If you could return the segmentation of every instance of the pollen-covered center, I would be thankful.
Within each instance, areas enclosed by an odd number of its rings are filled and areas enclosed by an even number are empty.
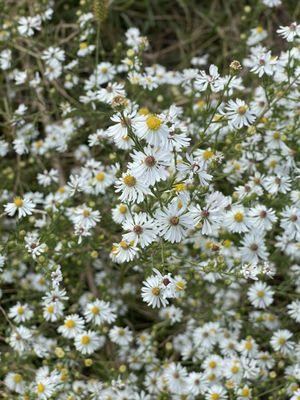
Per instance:
[[[152,115],[147,118],[146,123],[149,129],[155,131],[156,131],[160,128],[162,123],[161,119],[154,115]]]
[[[24,308],[21,306],[20,305],[17,309],[17,312],[19,315],[23,315],[24,313]]]
[[[203,158],[206,160],[208,160],[213,157],[214,154],[212,150],[205,150],[203,153]]]
[[[90,211],[86,209],[83,211],[83,216],[87,218],[88,217],[90,216]]]
[[[37,387],[37,391],[39,394],[44,393],[45,389],[45,387],[42,383],[38,383]]]
[[[156,287],[154,287],[151,289],[151,293],[155,296],[159,296],[160,292],[160,288]]]
[[[22,198],[18,197],[17,196],[14,200],[14,202],[15,206],[19,208],[23,206],[24,202]]]
[[[121,204],[119,207],[119,211],[121,214],[125,214],[127,211],[127,206],[125,204]]]
[[[92,314],[97,315],[100,313],[100,308],[96,306],[93,306],[91,309]]]
[[[126,241],[122,241],[119,243],[121,248],[126,250],[130,247],[128,243]]]
[[[96,176],[96,180],[99,182],[103,182],[105,178],[105,173],[103,172],[99,172]]]
[[[237,212],[234,216],[234,220],[239,223],[243,221],[244,220],[244,216],[242,212]]]
[[[16,382],[16,384],[21,382],[23,379],[21,375],[16,373],[13,378],[14,382],[15,384]]]
[[[89,336],[87,335],[83,335],[81,339],[81,344],[86,345],[88,345],[89,344],[91,340]]]
[[[136,178],[134,176],[130,175],[126,175],[123,179],[124,184],[127,186],[131,187],[135,186],[136,182]]]
[[[65,322],[65,327],[69,329],[71,329],[75,327],[75,323],[74,320],[70,319]]]

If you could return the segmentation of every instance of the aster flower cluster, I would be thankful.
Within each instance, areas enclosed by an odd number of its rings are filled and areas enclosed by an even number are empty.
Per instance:
[[[72,33],[61,37],[55,2],[36,2],[36,7],[12,22],[3,24],[0,36],[0,68],[2,76],[3,105],[0,110],[3,133],[0,140],[1,209],[0,276],[0,397],[5,399],[110,400],[193,400],[300,399],[300,200],[299,171],[300,117],[299,111],[300,55],[300,25],[293,21],[272,31],[260,25],[249,27],[244,44],[245,55],[222,67],[208,62],[209,54],[191,57],[191,65],[184,69],[168,69],[162,65],[145,62],[152,43],[135,26],[126,30],[123,42],[109,53],[101,52],[101,26],[110,2],[94,1],[94,7],[78,9]],[[263,0],[258,3],[270,12],[284,2],[279,0]],[[279,52],[266,46],[271,33],[282,44]],[[53,32],[52,43],[41,40]]]

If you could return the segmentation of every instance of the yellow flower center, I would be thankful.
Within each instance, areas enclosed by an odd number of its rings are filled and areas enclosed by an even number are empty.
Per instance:
[[[273,133],[273,137],[275,140],[279,140],[280,138],[280,133],[279,132],[275,132]]]
[[[203,100],[198,100],[196,104],[199,108],[201,108],[205,105],[205,101]]]
[[[234,220],[239,223],[243,221],[244,217],[243,213],[241,212],[237,212],[234,216]]]
[[[242,396],[246,397],[250,395],[250,391],[249,388],[243,388],[241,394]]]
[[[142,334],[141,334],[139,338],[142,343],[143,341],[143,344],[146,340],[146,336]]]
[[[43,140],[37,140],[39,141],[35,141],[34,144],[35,148],[37,149],[41,148],[43,144]]]
[[[83,211],[83,216],[87,218],[88,217],[90,216],[90,211],[86,209]]]
[[[22,198],[18,197],[17,196],[14,200],[14,202],[15,206],[19,208],[23,206],[24,202]]]
[[[75,323],[74,320],[70,319],[65,322],[65,327],[69,329],[71,329],[75,327]]]
[[[16,384],[21,382],[23,379],[21,375],[17,373],[15,374],[14,375],[13,380]]]
[[[217,365],[218,364],[214,361],[210,361],[209,364],[209,366],[211,369],[215,369]]]
[[[105,173],[103,172],[99,172],[96,176],[96,180],[100,182],[103,182],[105,178]]]
[[[119,244],[121,248],[125,249],[126,250],[130,247],[128,243],[125,241],[121,241]]]
[[[79,47],[81,48],[79,49],[86,49],[88,46],[87,42],[84,42],[80,43]]]
[[[100,308],[96,306],[93,306],[91,309],[92,314],[97,315],[99,314],[100,310]]]
[[[286,339],[282,337],[281,338],[280,337],[278,341],[279,345],[284,345],[286,343]]]
[[[248,341],[245,343],[245,349],[249,351],[250,350],[254,347],[253,346],[252,342]]]
[[[65,191],[65,187],[60,187],[58,190],[59,193],[63,194]]]
[[[213,157],[214,154],[212,150],[205,150],[203,153],[203,158],[206,160],[208,160]]]
[[[83,335],[81,338],[81,344],[86,345],[88,345],[89,344],[91,340],[89,336],[87,335]]]
[[[48,313],[52,314],[54,311],[54,306],[52,305],[48,306],[47,309]]]
[[[277,166],[277,161],[275,160],[271,160],[269,164],[269,167],[273,169]]]
[[[180,183],[175,185],[175,190],[179,192],[182,191],[186,190],[186,185],[184,183]]]
[[[160,127],[162,123],[162,121],[157,117],[153,115],[152,115],[147,118],[146,123],[149,129],[155,131],[157,131]]]
[[[211,396],[211,400],[219,400],[220,399],[220,395],[217,393],[212,393]]]
[[[258,26],[256,29],[257,34],[258,33],[262,33],[263,31],[263,27],[262,26]]]
[[[149,113],[149,109],[146,107],[142,107],[139,111],[138,113],[141,115],[148,115]]]
[[[231,368],[231,372],[234,374],[235,374],[239,372],[239,367],[236,365],[235,365]]]
[[[207,375],[209,376],[207,377],[210,382],[212,382],[216,380],[216,375],[214,374],[209,374],[211,375]]]
[[[42,383],[38,383],[37,387],[37,391],[39,394],[44,393],[45,389],[45,387]]]
[[[19,315],[23,315],[24,313],[24,307],[20,306],[17,308],[17,312]]]
[[[126,175],[123,179],[124,184],[127,186],[131,187],[135,186],[136,182],[136,178],[134,176],[130,175]]]
[[[119,207],[119,211],[121,214],[125,214],[127,211],[127,206],[123,204],[122,203]]]
[[[239,171],[241,168],[240,164],[236,162],[233,164],[233,167],[235,171]]]
[[[240,115],[244,115],[246,112],[248,108],[245,104],[244,106],[242,106],[238,107],[238,110],[237,110]]]
[[[257,291],[257,295],[259,298],[263,298],[265,294],[266,293],[262,290],[258,290],[260,291]]]
[[[155,296],[159,296],[160,292],[160,288],[156,287],[155,287],[151,289],[151,293]]]

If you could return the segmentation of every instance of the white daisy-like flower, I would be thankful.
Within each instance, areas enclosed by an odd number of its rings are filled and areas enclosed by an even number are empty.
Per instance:
[[[143,180],[147,186],[153,185],[157,182],[164,180],[166,180],[169,175],[167,169],[170,165],[171,160],[171,156],[169,152],[162,150],[158,148],[153,148],[148,146],[142,151],[135,151],[131,154],[133,162],[129,164],[129,169],[135,176],[139,178],[143,178]]]
[[[241,206],[233,206],[231,210],[226,213],[223,221],[225,226],[229,231],[239,233],[248,232],[249,228],[250,221],[245,209]]]
[[[116,183],[116,193],[121,192],[120,199],[121,202],[128,202],[141,203],[144,199],[146,195],[151,193],[149,187],[144,183],[143,179],[138,177],[134,176],[132,172],[128,171],[128,172],[122,174],[122,176]]]
[[[112,249],[110,255],[113,261],[120,263],[132,261],[135,257],[137,257],[139,249],[138,249],[134,243],[134,241],[127,241],[123,238],[119,243],[115,243],[113,244]]]
[[[295,300],[287,306],[289,316],[295,320],[296,322],[300,323],[300,300]]]
[[[123,327],[115,326],[110,329],[109,334],[110,340],[115,343],[121,346],[126,346],[133,340],[133,336],[132,333],[128,327]]]
[[[269,254],[265,245],[263,237],[255,232],[251,233],[245,235],[241,243],[243,245],[239,249],[241,256],[243,262],[256,263],[262,260],[265,261],[268,259]]]
[[[254,307],[263,309],[267,307],[273,303],[273,298],[274,292],[271,288],[271,287],[267,285],[263,282],[255,282],[249,289],[247,294],[250,301],[253,305]]]
[[[112,217],[115,222],[119,224],[120,224],[125,221],[125,220],[131,216],[129,209],[129,208],[126,204],[122,204],[122,203],[113,208],[112,211]]]
[[[207,90],[208,86],[210,88],[212,92],[218,92],[224,89],[224,84],[220,77],[220,75],[218,72],[218,67],[212,64],[209,68],[209,74],[206,74],[206,72],[202,70],[197,78],[195,82],[195,88],[201,92]]]
[[[165,116],[160,115],[149,114],[145,116],[139,116],[134,119],[133,124],[134,131],[139,138],[145,139],[147,143],[155,147],[166,147],[169,134],[169,129],[165,121]]]
[[[205,400],[227,400],[228,398],[226,390],[220,385],[214,385],[210,387],[205,394]]]
[[[141,295],[143,300],[144,301],[150,306],[153,308],[158,308],[162,306],[165,307],[168,303],[168,301],[165,296],[165,289],[166,287],[161,280],[162,279],[158,276],[153,275],[148,278],[143,282],[142,293]]]
[[[123,222],[122,226],[124,230],[129,232],[123,235],[124,239],[129,242],[133,241],[136,245],[140,245],[142,249],[143,248],[149,245],[155,240],[157,236],[155,230],[154,224],[154,220],[145,213],[138,213],[140,214],[135,214],[127,219]]]
[[[248,214],[250,218],[250,223],[257,231],[262,232],[270,230],[275,222],[276,222],[277,218],[274,210],[263,205],[259,204],[254,207],[249,209],[249,213]]]
[[[24,217],[28,215],[32,215],[33,212],[35,208],[35,204],[29,199],[27,198],[15,197],[13,202],[5,205],[5,212],[10,216],[14,216],[17,211],[18,215],[18,219]]]
[[[91,322],[95,325],[101,325],[107,322],[109,324],[115,321],[116,317],[115,310],[109,303],[98,299],[93,302],[88,304],[87,303],[86,309],[84,313],[85,318],[87,322]]]
[[[33,312],[29,306],[27,305],[29,304],[21,304],[19,301],[15,306],[11,307],[9,311],[9,317],[13,319],[15,322],[20,323],[24,322],[32,318],[33,314]]]
[[[96,195],[100,193],[104,194],[106,189],[114,182],[114,179],[111,173],[102,169],[104,170],[97,171],[94,176],[93,181],[92,183],[94,192]]]
[[[295,21],[288,26],[280,26],[280,27],[277,31],[278,34],[289,42],[295,41],[294,40],[298,37],[300,37],[300,24],[297,24]]]
[[[229,121],[229,125],[233,128],[241,129],[244,126],[249,126],[253,124],[256,118],[256,115],[243,100],[238,99],[234,100],[230,100],[225,108],[225,113],[224,113],[227,117]]]
[[[93,210],[89,207],[84,204],[81,206],[79,206],[75,208],[73,214],[71,214],[71,218],[74,224],[79,226],[84,229],[88,229],[92,228],[96,226],[97,222],[99,222],[101,218],[100,213],[98,210]]]
[[[83,331],[77,334],[75,337],[74,343],[77,350],[83,354],[91,354],[93,353],[101,347],[102,347],[105,341],[104,337],[98,335],[96,332],[90,330],[88,331]]]
[[[72,314],[72,315],[67,316],[64,321],[64,324],[58,327],[58,332],[62,334],[63,337],[71,339],[76,338],[77,334],[84,330],[84,322],[83,318],[82,318],[76,314]]]
[[[271,338],[270,343],[274,350],[280,352],[284,355],[286,355],[290,354],[293,350],[295,345],[293,341],[289,340],[291,339],[293,335],[290,331],[286,329],[282,329],[275,332]]]
[[[9,343],[11,347],[19,353],[22,353],[29,349],[32,338],[32,332],[27,328],[23,326],[20,326],[14,330],[9,338]]]
[[[168,206],[168,208],[157,211],[155,217],[158,234],[164,238],[168,241],[172,243],[179,242],[187,236],[188,230],[193,228],[193,218],[186,211],[185,207],[179,208],[176,202]]]
[[[22,374],[13,372],[10,372],[5,376],[4,383],[10,391],[13,391],[19,394],[23,394],[25,389],[25,382],[23,377]]]

